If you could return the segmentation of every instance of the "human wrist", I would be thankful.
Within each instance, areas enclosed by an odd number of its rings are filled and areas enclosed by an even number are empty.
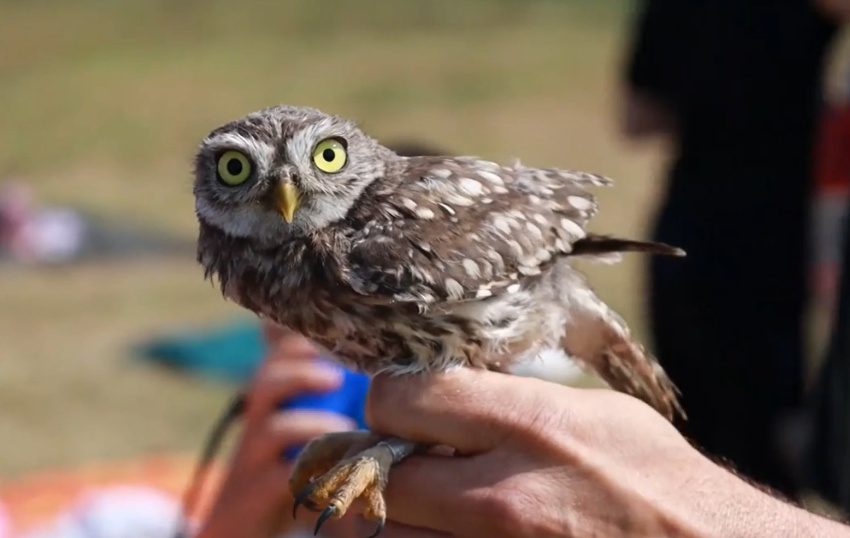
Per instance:
[[[668,456],[661,464],[665,467],[640,475],[641,483],[635,485],[632,489],[638,499],[635,503],[654,523],[648,526],[647,536],[667,536],[681,538],[703,538],[727,535],[718,531],[719,526],[717,514],[712,499],[721,490],[719,485],[723,478],[718,472],[726,472],[722,469],[716,466],[696,450],[688,445],[686,450],[675,452],[672,458]]]
[[[850,533],[843,525],[808,512],[761,489],[705,457],[700,455],[701,460],[689,470],[690,477],[679,492],[671,492],[666,508],[666,528],[671,530],[669,535],[696,538],[745,536],[749,538],[771,538],[778,536],[808,538],[849,537]]]

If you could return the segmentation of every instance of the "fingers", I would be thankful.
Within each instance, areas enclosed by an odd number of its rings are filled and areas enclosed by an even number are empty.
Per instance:
[[[316,362],[298,361],[296,362],[271,362],[264,364],[247,396],[245,417],[247,422],[262,420],[279,406],[282,401],[306,392],[323,392],[335,389],[342,381],[341,373]]]
[[[266,340],[269,352],[267,362],[286,361],[293,361],[317,358],[318,352],[315,346],[306,338],[297,333],[276,326],[266,331]]]
[[[354,428],[353,422],[344,417],[331,413],[316,411],[299,410],[282,412],[272,417],[264,423],[245,429],[238,449],[231,466],[243,472],[262,470],[264,475],[274,472],[278,475],[272,481],[281,480],[284,485],[289,479],[290,466],[283,460],[283,455],[287,449],[305,444],[314,438],[327,433],[350,430]]]
[[[326,433],[352,430],[355,426],[354,421],[345,416],[330,412],[315,410],[292,410],[278,413],[270,420],[269,432],[272,439],[285,446],[295,446],[303,444],[317,437]]]
[[[408,459],[393,468],[385,493],[389,517],[394,521],[416,527],[428,528],[443,532],[458,528],[458,518],[468,518],[474,515],[467,507],[465,495],[477,482],[475,475],[481,471],[470,458],[434,456],[416,456]]]
[[[462,368],[439,374],[397,377],[379,376],[373,381],[367,401],[367,418],[372,430],[424,443],[448,444],[465,454],[481,452],[497,446],[518,427],[527,427],[530,416],[539,416],[546,405],[546,399],[555,389],[564,393],[554,394],[555,398],[568,397],[569,389],[538,380],[485,371]]]

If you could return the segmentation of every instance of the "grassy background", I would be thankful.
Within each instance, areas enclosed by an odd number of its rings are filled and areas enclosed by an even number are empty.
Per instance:
[[[196,231],[190,187],[190,162],[196,142],[214,126],[250,111],[276,103],[307,104],[357,119],[366,130],[383,141],[414,138],[460,152],[504,161],[519,157],[528,164],[588,169],[615,177],[618,188],[600,192],[602,211],[594,227],[641,237],[657,191],[659,148],[638,152],[627,148],[617,136],[617,88],[629,14],[626,3],[610,1],[381,0],[376,2],[252,1],[18,1],[0,0],[0,177],[26,180],[46,202],[72,205],[113,217],[130,219],[191,239]],[[11,477],[36,468],[129,456],[146,451],[194,449],[229,391],[224,387],[185,379],[131,360],[129,346],[147,336],[181,326],[202,326],[242,314],[204,280],[190,253],[162,260],[89,264],[54,269],[4,268],[0,275],[0,477]],[[594,270],[593,279],[602,294],[641,331],[640,259],[631,258],[621,266]]]

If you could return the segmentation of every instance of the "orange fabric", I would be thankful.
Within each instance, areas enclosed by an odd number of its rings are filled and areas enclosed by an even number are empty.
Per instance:
[[[91,464],[72,469],[63,469],[40,472],[14,480],[0,482],[0,499],[8,511],[15,532],[23,532],[50,521],[69,508],[85,492],[92,489],[120,485],[142,485],[158,489],[179,499],[194,469],[195,457],[176,455],[156,455],[133,460]],[[201,498],[195,516],[200,517],[207,511],[221,471],[218,467],[213,467],[207,486]]]

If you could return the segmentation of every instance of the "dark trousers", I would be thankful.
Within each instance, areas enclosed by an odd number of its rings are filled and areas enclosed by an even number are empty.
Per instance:
[[[654,238],[685,248],[689,257],[678,259],[653,258],[650,273],[650,308],[655,351],[664,367],[680,389],[688,418],[679,428],[699,448],[732,464],[739,472],[785,493],[793,494],[794,486],[776,448],[775,433],[784,414],[800,404],[802,377],[806,201],[766,191],[763,201],[731,188],[728,194],[709,184],[693,189],[673,189],[659,216]]]

